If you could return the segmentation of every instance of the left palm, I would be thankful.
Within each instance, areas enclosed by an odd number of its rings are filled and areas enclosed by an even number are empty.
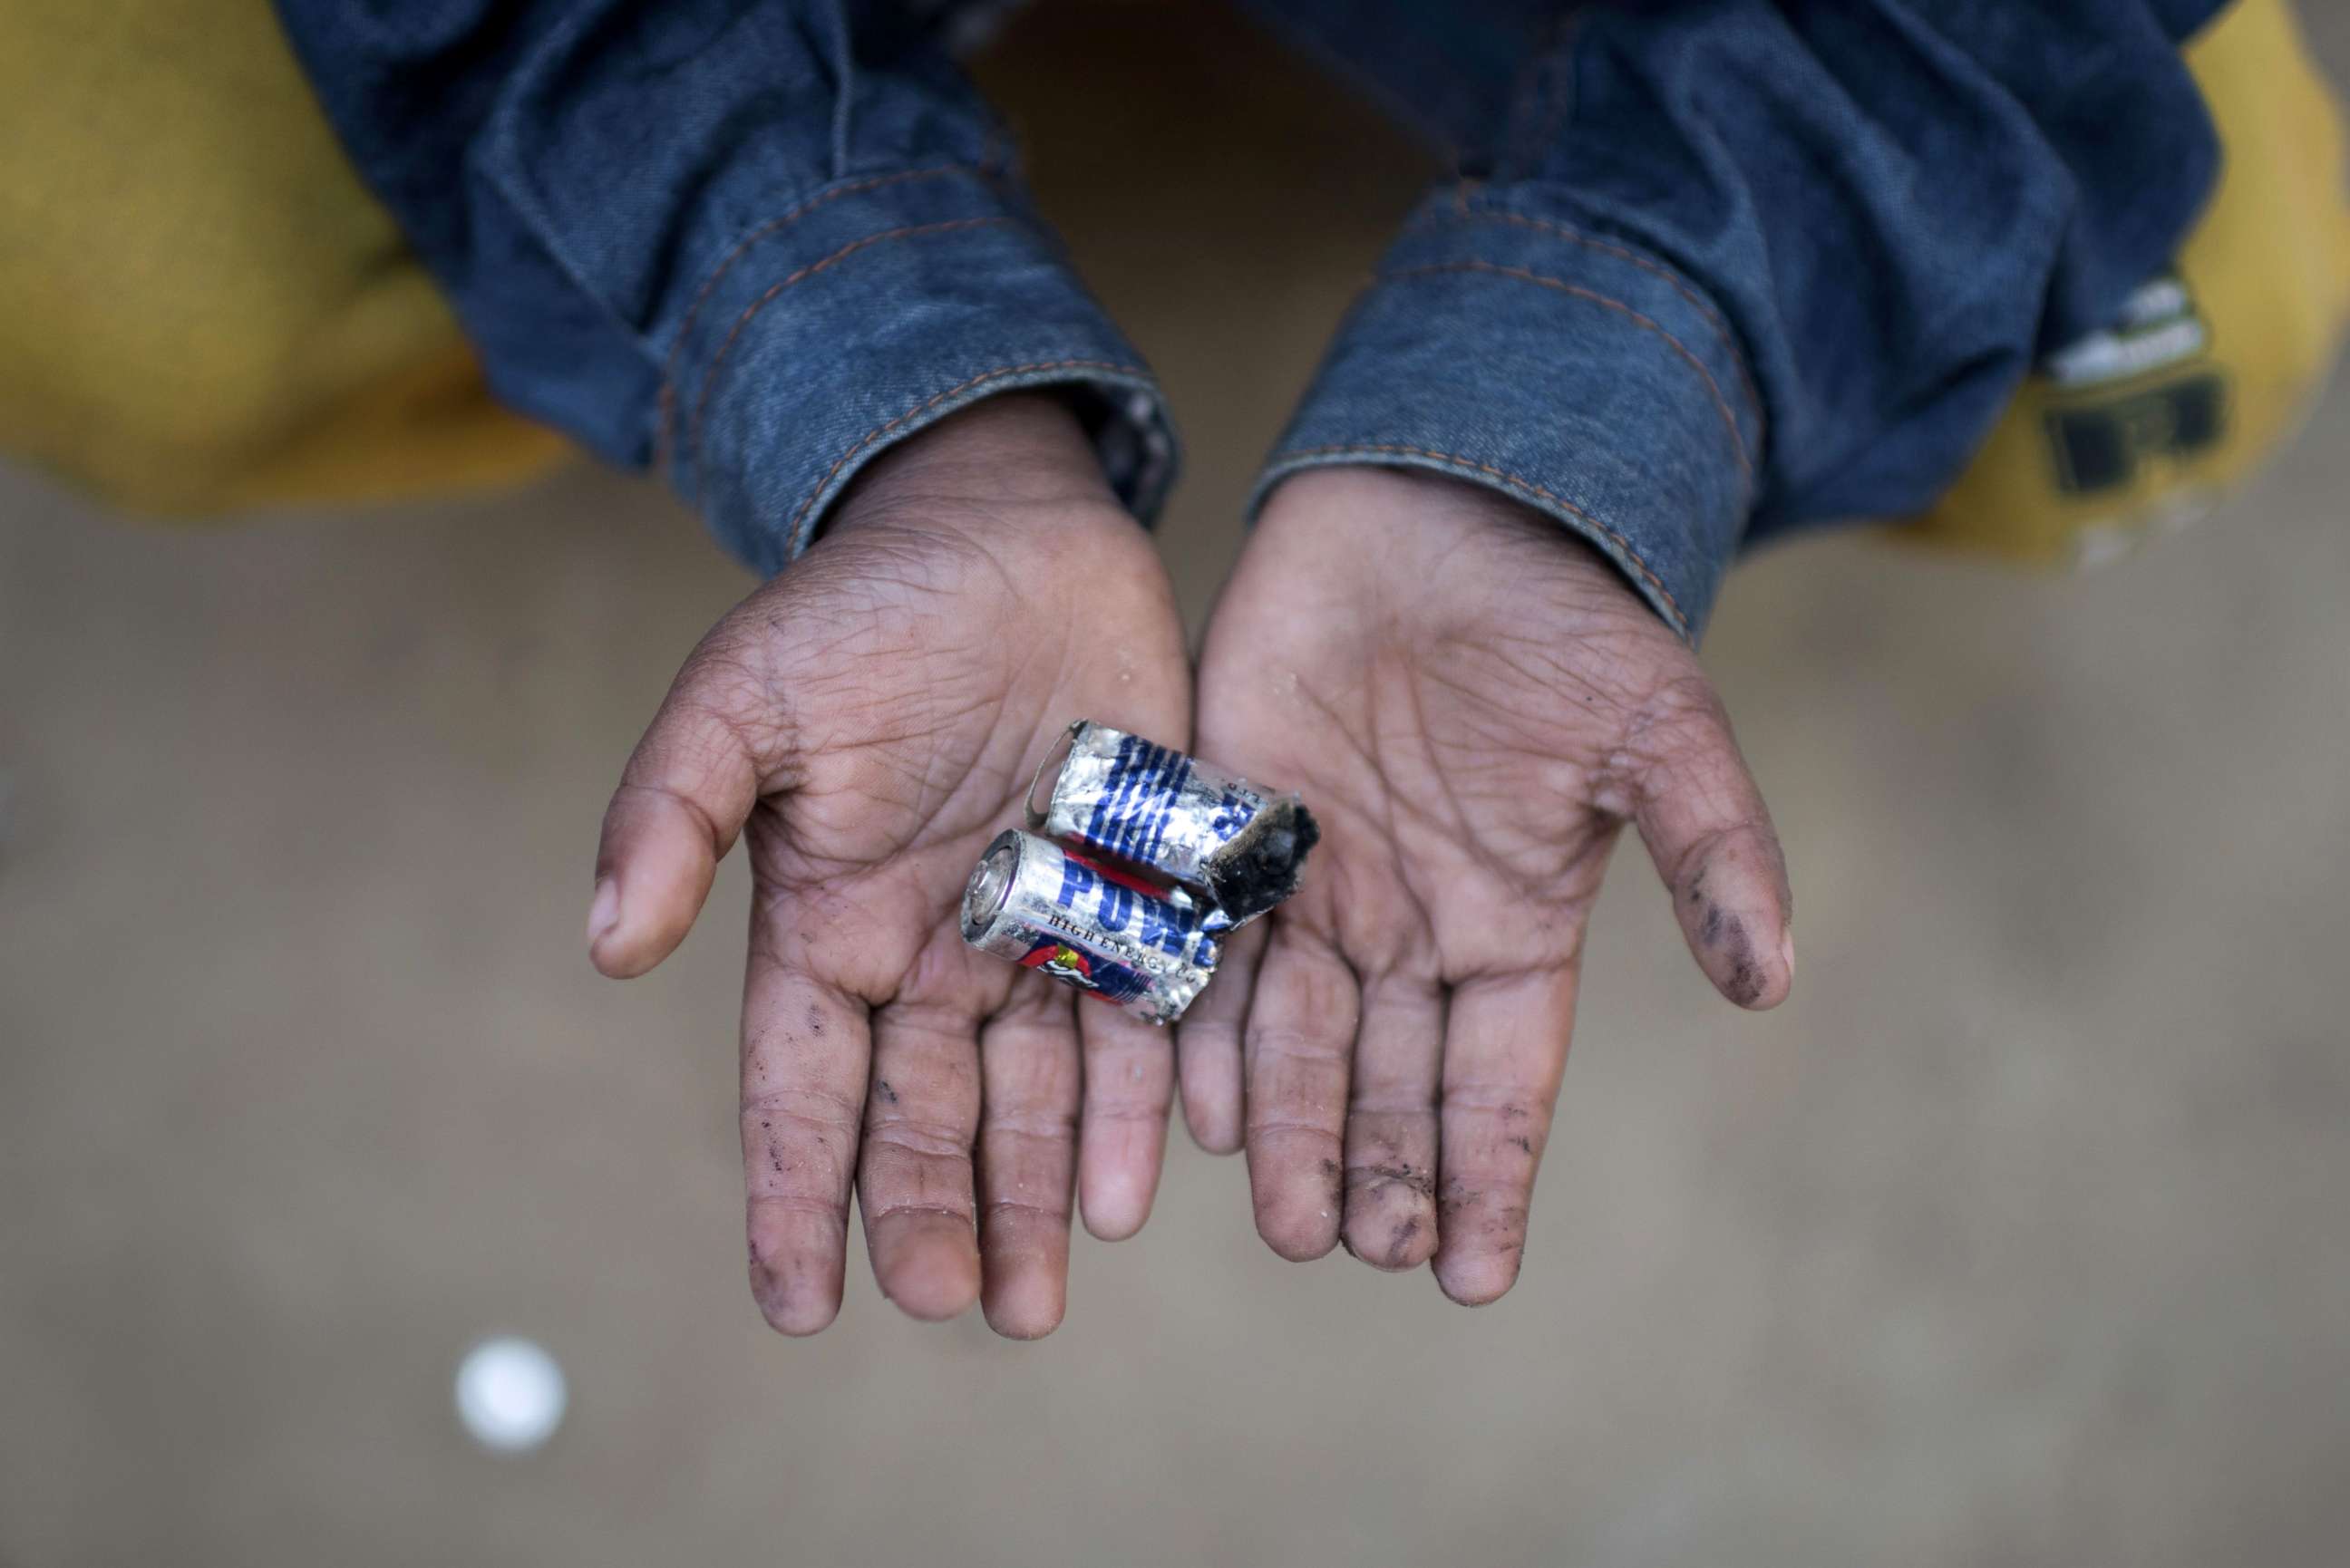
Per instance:
[[[1692,950],[1715,983],[1741,1006],[1774,1006],[1791,983],[1790,914],[1779,846],[1711,689],[1692,656],[1596,554],[1530,510],[1466,483],[1383,470],[1334,469],[1292,477],[1274,496],[1213,618],[1199,678],[1199,746],[1203,756],[1305,795],[1325,833],[1298,897],[1243,935],[1180,1033],[1186,1114],[1207,1147],[1247,1147],[1260,1232],[1284,1257],[1316,1257],[1338,1241],[1383,1269],[1434,1263],[1447,1293],[1473,1303],[1497,1298],[1515,1280],[1534,1176],[1564,1070],[1586,919],[1619,826],[1637,821],[1673,895]]]

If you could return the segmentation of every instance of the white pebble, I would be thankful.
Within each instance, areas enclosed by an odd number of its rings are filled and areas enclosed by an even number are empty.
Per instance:
[[[567,1405],[567,1385],[561,1367],[543,1347],[525,1338],[504,1336],[484,1340],[469,1350],[458,1367],[454,1393],[458,1414],[468,1433],[484,1447],[499,1453],[521,1453],[541,1447],[559,1426]]]

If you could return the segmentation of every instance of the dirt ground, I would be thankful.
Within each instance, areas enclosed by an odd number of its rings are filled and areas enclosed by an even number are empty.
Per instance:
[[[686,649],[748,583],[654,486],[583,467],[520,495],[189,532],[125,523],[18,471],[0,489],[0,1564],[1284,1563],[2320,1564],[2350,1559],[2350,1035],[2340,991],[2350,838],[2350,398],[2334,397],[2309,438],[2220,520],[2086,579],[2032,580],[1842,536],[1773,551],[1734,577],[1706,650],[1780,818],[1799,888],[1804,968],[1791,1005],[1753,1020],[1710,995],[1637,856],[1625,856],[1597,919],[1580,1031],[1518,1291],[1481,1313],[1346,1259],[1286,1265],[1253,1237],[1242,1167],[1176,1144],[1158,1216],[1133,1243],[1078,1243],[1069,1323],[1036,1346],[899,1318],[855,1261],[841,1323],[801,1344],[768,1334],[744,1291],[733,1094],[741,927],[723,911],[657,977],[615,988],[589,971],[579,942],[597,821],[615,771]],[[1196,618],[1228,557],[1250,472],[1427,161],[1364,107],[1234,24],[1173,31],[1174,9],[1068,5],[1023,17],[990,64],[1086,271],[1167,376],[1191,443],[1191,478],[1161,536]],[[539,1337],[570,1374],[570,1421],[540,1455],[494,1460],[456,1429],[448,1380],[466,1345],[499,1329]],[[2336,71],[2350,64],[2350,16],[2322,29]],[[739,911],[745,887],[730,865],[714,907]]]

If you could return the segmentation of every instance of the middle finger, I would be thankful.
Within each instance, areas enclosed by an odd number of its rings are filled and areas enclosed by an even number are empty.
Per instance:
[[[1265,1241],[1284,1258],[1300,1262],[1325,1255],[1337,1241],[1343,1204],[1343,1129],[1360,1002],[1356,974],[1327,941],[1277,912],[1253,994],[1244,1035],[1247,1100],[1245,1117],[1247,1158],[1257,1225]]]
[[[899,1000],[875,1011],[872,1024],[873,1054],[858,1185],[871,1263],[883,1293],[911,1316],[933,1321],[958,1316],[978,1297],[982,1274],[975,1231],[972,1151],[981,1105],[977,1019],[970,1011],[951,1003]]]
[[[1066,1307],[1080,1068],[1073,1000],[1066,991],[1039,976],[1024,976],[1015,986],[1012,1004],[985,1023],[979,1040],[983,1089],[978,1149],[978,1180],[983,1200],[979,1231],[983,1275],[983,1306],[991,1326],[1008,1338],[1033,1339],[1049,1333],[1061,1322]]]

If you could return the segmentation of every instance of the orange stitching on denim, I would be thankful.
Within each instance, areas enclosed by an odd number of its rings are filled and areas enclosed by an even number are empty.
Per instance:
[[[826,191],[796,204],[743,234],[706,276],[682,318],[663,367],[654,463],[657,470],[665,466],[674,435],[675,377],[682,349],[706,302],[732,266],[758,241],[787,226],[808,213],[837,199],[911,181],[960,172],[984,172],[984,166],[960,163],[902,171],[860,180]]]
[[[688,430],[688,452],[694,469],[694,494],[698,500],[702,485],[701,434],[707,405],[726,357],[750,321],[785,290],[865,248],[888,241],[1009,223],[1013,220],[1005,215],[992,215],[901,227],[866,235],[799,269],[772,286],[747,306],[738,317],[706,368]]]
[[[1553,222],[1492,208],[1471,207],[1465,190],[1457,204],[1458,216],[1464,221],[1489,220],[1530,229],[1574,244],[1623,261],[1666,282],[1705,319],[1729,356],[1740,379],[1743,395],[1759,422],[1763,419],[1762,400],[1729,325],[1711,301],[1670,268],[1627,247],[1611,244]]]
[[[1274,468],[1289,460],[1343,455],[1395,455],[1417,457],[1482,473],[1515,490],[1559,508],[1586,523],[1621,550],[1640,576],[1661,598],[1684,641],[1690,637],[1689,619],[1669,587],[1623,535],[1565,497],[1498,467],[1459,454],[1408,445],[1386,443],[1354,443],[1295,449],[1277,453],[1267,463]]]
[[[1132,376],[1148,376],[1140,366],[1105,360],[1073,358],[1001,367],[967,379],[878,426],[844,452],[795,510],[787,529],[787,551],[796,544],[804,519],[835,478],[860,452],[902,425],[958,395],[987,382],[1012,376],[1057,370],[1084,369]]]
[[[1546,287],[1616,310],[1664,339],[1705,381],[1715,406],[1732,438],[1733,451],[1751,484],[1755,473],[1737,419],[1711,369],[1670,329],[1625,303],[1580,286],[1530,271],[1478,261],[1464,261],[1416,266],[1384,275],[1390,280],[1449,272],[1477,272],[1505,276]]]

